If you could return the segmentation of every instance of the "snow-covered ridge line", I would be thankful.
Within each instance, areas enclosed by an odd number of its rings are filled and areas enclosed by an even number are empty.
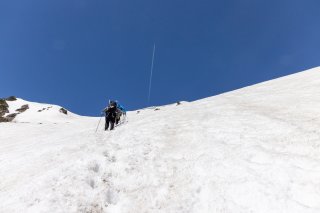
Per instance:
[[[297,72],[293,74],[283,76],[272,79],[258,83],[239,88],[234,90],[225,92],[217,95],[201,99],[190,102],[191,103],[205,100],[210,99],[221,96],[227,96],[231,95],[235,93],[245,93],[246,91],[257,90],[266,89],[271,88],[273,84],[281,89],[290,88],[294,89],[292,84],[298,88],[302,89],[306,86],[305,82],[308,81],[312,82],[317,81],[320,76],[320,66],[313,68]]]
[[[0,115],[2,122],[16,122],[33,123],[54,122],[54,123],[61,122],[65,122],[70,119],[77,117],[76,115],[59,106],[50,104],[37,103],[24,100],[20,98],[17,98],[13,96],[8,97],[10,98],[0,99],[0,105],[1,109]]]

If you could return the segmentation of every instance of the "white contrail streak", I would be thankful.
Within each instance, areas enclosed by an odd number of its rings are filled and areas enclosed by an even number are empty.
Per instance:
[[[152,79],[153,73],[154,63],[155,49],[156,47],[154,43],[154,45],[152,59],[151,70],[150,74],[149,87],[148,102],[148,107],[150,104],[151,93],[152,83]]]

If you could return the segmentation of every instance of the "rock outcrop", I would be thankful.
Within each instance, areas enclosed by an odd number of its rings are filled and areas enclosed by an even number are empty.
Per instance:
[[[8,115],[4,118],[7,119],[7,122],[11,122],[19,113],[13,113]]]
[[[20,106],[22,107],[16,110],[16,111],[21,113],[27,111],[25,110],[29,109],[29,105],[27,104],[22,106]]]
[[[58,111],[60,112],[67,115],[68,111],[66,109],[62,108]]]
[[[18,99],[14,96],[10,96],[7,98],[4,99],[7,101],[16,101]]]
[[[19,114],[27,110],[29,107],[28,105],[24,105],[20,108],[16,110],[18,112],[16,113],[12,113],[8,115],[5,116],[5,114],[9,113],[9,106],[7,102],[8,101],[15,101],[18,99],[14,96],[11,96],[7,98],[0,99],[0,123],[3,122],[10,122]]]
[[[9,113],[8,106],[9,108],[8,104],[7,104],[5,99],[0,99],[0,117],[4,116],[6,113]]]

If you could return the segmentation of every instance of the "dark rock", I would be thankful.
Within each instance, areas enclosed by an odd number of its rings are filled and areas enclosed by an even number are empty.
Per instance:
[[[66,109],[62,108],[58,111],[60,112],[67,115],[68,111]]]
[[[0,118],[0,123],[5,122],[9,122],[7,118],[1,117]]]
[[[8,107],[8,104],[7,104],[5,99],[0,99],[0,106],[4,106]]]
[[[156,111],[160,110],[160,108],[155,108],[154,111]]]
[[[9,113],[8,107],[9,107],[5,100],[4,99],[0,99],[0,117],[7,113]]]
[[[10,96],[7,98],[4,99],[7,101],[16,101],[18,99],[14,96]]]
[[[10,113],[9,112],[8,108],[4,106],[0,106],[0,116],[2,116],[6,114],[6,113]]]
[[[179,100],[177,103],[177,106],[182,104],[181,103]]]
[[[16,110],[16,111],[21,113],[27,111],[25,110],[29,109],[29,107],[27,103],[26,105],[20,106],[22,107]]]
[[[11,114],[10,114],[5,117],[8,121],[9,122],[10,122],[20,113],[13,113]]]

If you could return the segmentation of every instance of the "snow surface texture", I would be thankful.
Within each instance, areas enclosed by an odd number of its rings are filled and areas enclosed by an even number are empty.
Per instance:
[[[0,123],[0,212],[67,212],[145,213],[149,212],[164,213],[252,213],[320,213],[320,67],[311,70],[198,101],[161,107],[156,112],[153,108],[128,113],[129,121],[110,132],[104,132],[102,124],[96,134],[95,130],[100,118],[83,117],[70,113],[66,115],[57,112],[59,107],[42,112],[37,111],[52,105],[37,104],[20,100],[15,104],[8,102],[11,108],[20,107],[21,103],[28,103],[30,107],[25,113],[17,116],[14,123]]]

